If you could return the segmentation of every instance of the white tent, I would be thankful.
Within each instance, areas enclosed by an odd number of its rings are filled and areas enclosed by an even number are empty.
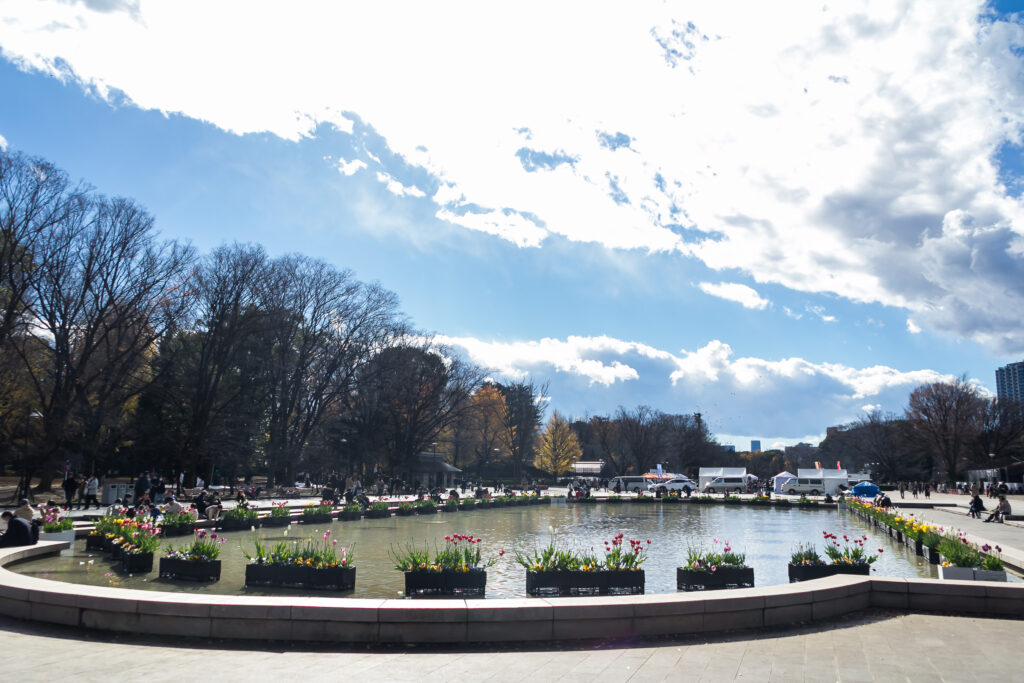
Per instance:
[[[742,478],[744,487],[747,481],[746,476],[747,472],[746,468],[710,467],[702,467],[699,469],[698,486],[703,491],[705,485],[713,479],[717,477]]]
[[[787,471],[784,471],[774,476],[774,484],[773,489],[776,494],[782,494],[782,487],[789,481],[797,477]]]

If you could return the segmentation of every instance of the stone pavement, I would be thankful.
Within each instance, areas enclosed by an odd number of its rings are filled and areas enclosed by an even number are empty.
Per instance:
[[[339,649],[261,643],[257,646],[218,641],[128,637],[0,618],[0,630],[7,654],[2,665],[6,680],[42,681],[56,673],[70,680],[200,680],[204,681],[331,680],[358,678],[371,681],[480,680],[509,681],[767,681],[1021,681],[1021,668],[1016,649],[1024,639],[1024,621],[900,613],[872,610],[839,620],[798,627],[682,639],[556,647],[472,648],[462,651],[429,648]]]

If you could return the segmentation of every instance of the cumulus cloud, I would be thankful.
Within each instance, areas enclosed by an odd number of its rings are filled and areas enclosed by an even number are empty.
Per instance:
[[[367,168],[367,164],[361,159],[355,159],[351,161],[347,161],[343,159],[338,159],[338,166],[339,172],[346,176],[350,176],[353,175],[360,170]]]
[[[377,179],[393,194],[400,196],[425,197],[427,193],[413,185],[409,186],[405,185],[389,174],[384,172],[378,171],[376,174]]]
[[[906,326],[907,330],[910,334],[921,334],[922,330],[912,319],[908,318],[906,322]]]
[[[8,143],[5,137],[1,135],[0,136],[0,151],[6,151],[8,147]]]
[[[553,404],[567,414],[614,410],[625,396],[670,412],[704,412],[716,432],[805,440],[807,434],[821,434],[827,426],[851,421],[869,407],[901,412],[912,389],[924,383],[953,380],[951,376],[928,369],[904,371],[884,366],[858,367],[794,358],[772,360],[753,357],[735,357],[729,344],[714,339],[697,350],[675,353],[638,343],[602,336],[595,337],[573,336],[563,339],[544,338],[538,341],[496,342],[467,337],[440,337],[436,341],[461,350],[472,360],[498,376],[519,379],[529,376],[550,378]]]
[[[294,141],[328,121],[347,131],[356,116],[385,139],[389,158],[432,179],[437,218],[527,247],[541,247],[549,235],[614,248],[674,253],[699,259],[714,270],[738,269],[756,282],[904,308],[924,327],[981,341],[1004,353],[1024,351],[1024,330],[1014,312],[1024,309],[1024,202],[999,179],[998,150],[1021,143],[1024,126],[1024,80],[1020,79],[1024,28],[1017,18],[992,18],[986,2],[869,0],[794,6],[781,13],[772,3],[642,3],[624,13],[612,5],[498,7],[484,2],[437,6],[310,2],[283,10],[274,2],[174,3],[9,1],[0,15],[0,45],[6,58],[65,80],[77,80],[103,98],[116,89],[140,107],[185,114],[237,133],[268,131]],[[398,196],[421,198],[426,192],[392,178],[381,181]]]
[[[716,284],[703,282],[699,284],[701,290],[710,295],[739,303],[745,308],[759,310],[763,310],[772,303],[768,300],[761,297],[757,291],[750,287],[739,283],[720,283]]]

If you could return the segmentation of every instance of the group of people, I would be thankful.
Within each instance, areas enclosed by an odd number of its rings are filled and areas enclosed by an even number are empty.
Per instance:
[[[904,499],[908,490],[912,493],[913,498],[917,499],[922,492],[926,498],[930,498],[932,487],[929,482],[912,481],[912,482],[900,481],[897,486],[901,499]]]
[[[99,478],[94,474],[80,479],[74,472],[68,472],[61,486],[65,496],[65,509],[71,510],[77,493],[79,509],[87,509],[92,503],[97,509],[101,507],[98,497],[99,487]]]

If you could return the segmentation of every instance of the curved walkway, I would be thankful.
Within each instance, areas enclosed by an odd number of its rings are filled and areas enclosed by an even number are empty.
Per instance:
[[[483,648],[461,651],[290,646],[272,643],[246,644],[211,640],[138,637],[23,622],[0,616],[0,633],[9,653],[3,669],[9,680],[39,680],[44,670],[77,680],[128,680],[167,681],[193,677],[225,683],[273,680],[331,680],[348,679],[400,681],[448,680],[543,681],[848,681],[1019,681],[1020,669],[1015,653],[1024,636],[1024,621],[916,614],[909,615],[873,610],[833,622],[772,631],[746,631],[714,637],[695,637],[652,642],[596,643],[567,648],[533,647],[500,651]]]

